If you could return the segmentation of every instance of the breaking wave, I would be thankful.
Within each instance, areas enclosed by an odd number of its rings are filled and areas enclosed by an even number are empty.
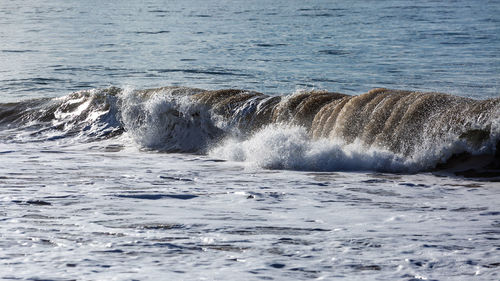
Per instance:
[[[382,170],[396,171],[405,170],[404,158],[387,150],[371,148],[365,149],[358,143],[346,144],[341,142],[324,139],[311,139],[305,127],[271,124],[256,132],[247,139],[230,138],[215,147],[209,152],[210,156],[237,161],[244,161],[256,166],[272,169],[286,169],[316,171]]]
[[[245,161],[252,165],[275,169],[291,169],[320,171],[351,170],[401,171],[410,172],[455,166],[478,156],[482,157],[481,165],[495,169],[500,166],[500,99],[476,100],[439,93],[428,93],[382,89],[375,89],[357,96],[321,91],[304,91],[282,96],[270,96],[255,92],[234,89],[209,91],[195,88],[175,87],[141,90],[113,88],[76,92],[60,98],[32,100],[0,104],[0,141],[23,142],[59,140],[66,139],[90,142],[111,138],[126,133],[143,149],[174,152],[207,153],[214,157],[237,161]]]

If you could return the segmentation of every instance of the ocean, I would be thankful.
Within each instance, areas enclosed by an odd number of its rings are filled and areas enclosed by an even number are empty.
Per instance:
[[[319,1],[199,1],[32,1],[0,1],[0,279],[10,280],[498,280],[500,276],[500,1]]]

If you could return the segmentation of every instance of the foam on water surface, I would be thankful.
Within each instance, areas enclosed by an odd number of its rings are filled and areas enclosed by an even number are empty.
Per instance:
[[[325,139],[311,140],[304,127],[295,127],[271,125],[262,129],[246,140],[229,139],[211,150],[209,155],[220,158],[246,162],[250,165],[273,169],[285,169],[317,171],[380,170],[389,170],[396,171],[405,169],[404,158],[388,151],[373,149],[363,150],[362,145],[355,143],[346,145],[341,142],[333,142]]]
[[[492,242],[498,238],[498,219],[500,214],[495,200],[499,195],[496,183],[471,181],[422,173],[417,175],[347,172],[301,172],[281,170],[267,170],[230,161],[221,163],[210,157],[185,154],[142,153],[125,139],[120,140],[121,149],[108,149],[118,146],[116,138],[105,141],[69,147],[41,146],[36,150],[24,144],[1,144],[2,194],[0,200],[2,221],[1,264],[3,278],[64,279],[70,277],[97,279],[263,279],[406,279],[418,278],[460,280],[475,278],[490,280],[498,277],[497,250]]]

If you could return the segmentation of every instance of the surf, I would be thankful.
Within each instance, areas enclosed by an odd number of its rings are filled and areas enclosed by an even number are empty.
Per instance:
[[[0,104],[0,126],[4,132],[0,135],[3,141],[45,141],[70,139],[85,142],[94,142],[126,134],[142,149],[153,151],[207,154],[227,160],[241,161],[264,168],[321,171],[354,170],[368,170],[398,172],[416,172],[437,169],[458,172],[480,170],[496,177],[500,167],[500,98],[477,100],[440,93],[393,90],[380,88],[355,96],[325,91],[298,91],[292,94],[277,96],[237,89],[207,90],[183,87],[167,87],[140,90],[112,88],[80,91],[58,98],[32,100]]]

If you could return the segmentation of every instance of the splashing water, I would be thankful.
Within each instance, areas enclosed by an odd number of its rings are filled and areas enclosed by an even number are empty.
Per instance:
[[[28,132],[29,137],[17,141],[76,139],[87,142],[110,138],[125,132],[143,149],[173,152],[208,153],[212,156],[235,161],[245,161],[251,165],[273,169],[288,169],[318,171],[353,170],[395,171],[415,172],[430,169],[456,156],[465,155],[469,158],[476,155],[488,156],[481,165],[495,167],[498,163],[498,145],[500,137],[500,99],[475,100],[438,93],[426,93],[377,89],[358,96],[351,96],[323,91],[301,91],[285,96],[268,96],[260,93],[241,90],[223,90],[211,91],[181,87],[165,87],[156,89],[140,90],[111,88],[107,89],[76,92],[65,97],[50,100],[44,99],[18,103],[1,105],[0,124],[12,130]]]

